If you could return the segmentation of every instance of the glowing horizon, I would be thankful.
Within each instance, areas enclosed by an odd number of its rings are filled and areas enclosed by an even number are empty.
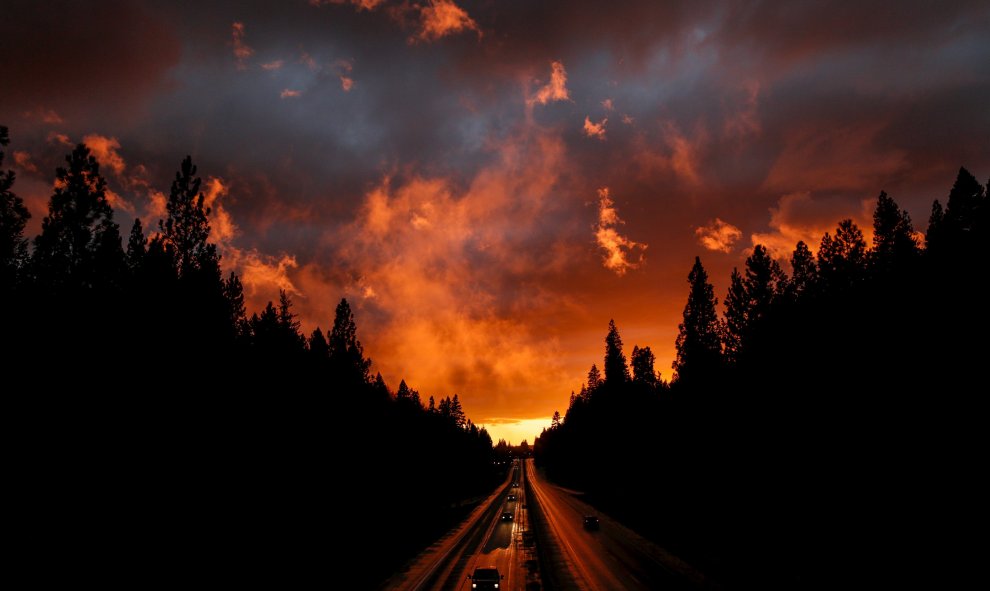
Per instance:
[[[799,239],[815,250],[821,235],[849,216],[869,237],[872,203],[884,189],[924,228],[933,198],[943,199],[960,164],[987,178],[985,99],[990,93],[989,7],[976,1],[905,10],[868,1],[846,9],[842,31],[818,4],[778,12],[771,4],[744,10],[731,3],[635,1],[604,12],[593,2],[493,4],[456,0],[413,2],[403,11],[397,1],[305,2],[265,7],[197,3],[193,28],[184,1],[158,7],[128,0],[91,9],[69,4],[57,20],[43,6],[19,2],[0,23],[6,87],[0,122],[10,128],[9,165],[18,173],[15,188],[33,214],[26,235],[39,233],[56,169],[75,142],[86,142],[100,162],[123,235],[135,217],[151,230],[162,215],[170,179],[187,153],[198,167],[224,269],[241,274],[249,314],[287,290],[306,334],[329,327],[339,298],[350,300],[365,351],[394,392],[402,378],[423,398],[459,395],[468,416],[513,443],[532,439],[580,386],[592,362],[601,364],[608,321],[615,319],[629,355],[634,345],[652,347],[663,379],[668,379],[692,259],[700,254],[721,303],[732,271],[758,242],[785,259]],[[68,61],[83,48],[88,70]]]

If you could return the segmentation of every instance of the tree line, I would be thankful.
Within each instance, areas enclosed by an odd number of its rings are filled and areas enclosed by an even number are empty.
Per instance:
[[[590,499],[717,577],[729,587],[819,588],[856,582],[870,584],[930,576],[943,585],[977,563],[954,527],[980,511],[979,474],[985,459],[985,413],[979,403],[989,325],[983,300],[990,249],[990,199],[985,188],[963,167],[943,204],[936,199],[923,237],[910,218],[886,192],[879,193],[874,210],[872,244],[850,218],[822,237],[816,253],[799,241],[790,258],[789,275],[763,244],[754,246],[742,269],[734,269],[721,307],[700,258],[696,257],[687,278],[689,289],[677,338],[672,380],[661,380],[650,348],[634,346],[628,364],[618,328],[610,321],[602,370],[594,363],[579,393],[572,392],[563,418],[558,411],[535,443],[536,461],[557,481],[586,490]]]
[[[77,541],[78,568],[104,575],[122,561],[160,572],[164,563],[176,581],[205,565],[213,572],[254,580],[326,579],[332,538],[347,536],[345,550],[332,550],[336,561],[376,555],[377,567],[345,573],[351,587],[371,588],[441,534],[467,511],[464,501],[486,493],[503,477],[505,466],[497,466],[490,435],[467,418],[458,396],[429,398],[427,405],[403,380],[393,392],[365,355],[348,300],[338,302],[329,330],[302,334],[288,293],[248,317],[241,281],[235,272],[222,276],[217,246],[210,242],[210,214],[192,158],[183,159],[168,192],[165,216],[152,231],[136,218],[124,243],[98,162],[85,144],[78,144],[57,170],[41,233],[30,241],[24,234],[30,213],[14,190],[14,172],[0,172],[0,301],[10,410],[24,441],[14,460],[26,476],[18,481],[19,498],[32,507],[45,507],[28,535],[40,549]],[[88,554],[92,531],[127,534]],[[0,126],[0,171],[9,141],[7,128]],[[43,525],[49,525],[64,536],[55,543]]]

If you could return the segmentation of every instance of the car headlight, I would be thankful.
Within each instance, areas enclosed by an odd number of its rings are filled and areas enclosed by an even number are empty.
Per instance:
[[[477,588],[477,584],[476,583],[472,583],[472,588]]]
[[[499,588],[499,584],[497,583],[495,583],[494,586],[496,589]]]

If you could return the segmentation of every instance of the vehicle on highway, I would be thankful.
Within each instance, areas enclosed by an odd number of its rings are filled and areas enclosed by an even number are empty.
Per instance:
[[[514,517],[513,513],[510,511],[506,511],[502,513],[501,520],[504,521],[511,521],[515,518]]]
[[[513,482],[511,485],[512,488],[518,488],[519,485],[518,482]]]
[[[599,517],[592,515],[586,515],[583,519],[583,524],[585,529],[590,530],[598,530],[600,526]]]
[[[517,499],[516,495],[512,494],[509,494],[507,498],[508,501],[516,501]]]
[[[473,575],[467,575],[472,582],[472,589],[485,590],[499,589],[500,581],[505,577],[500,574],[496,567],[493,566],[489,567],[480,567],[476,568]]]

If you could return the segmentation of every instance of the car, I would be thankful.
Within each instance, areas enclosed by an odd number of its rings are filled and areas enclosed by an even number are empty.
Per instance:
[[[509,496],[508,494],[507,500],[511,502],[512,501],[516,501],[517,499],[516,495],[512,494],[510,494]]]
[[[513,521],[514,517],[513,513],[510,511],[506,511],[502,513],[501,520],[504,521]]]
[[[500,581],[504,578],[494,566],[480,567],[476,568],[473,575],[467,575],[472,582],[472,589],[483,590],[492,590],[499,589]]]
[[[585,529],[590,530],[598,530],[600,526],[600,522],[598,517],[593,515],[586,515],[583,519],[583,524]]]
[[[511,485],[512,488],[518,488],[519,485],[518,482],[513,482]]]

